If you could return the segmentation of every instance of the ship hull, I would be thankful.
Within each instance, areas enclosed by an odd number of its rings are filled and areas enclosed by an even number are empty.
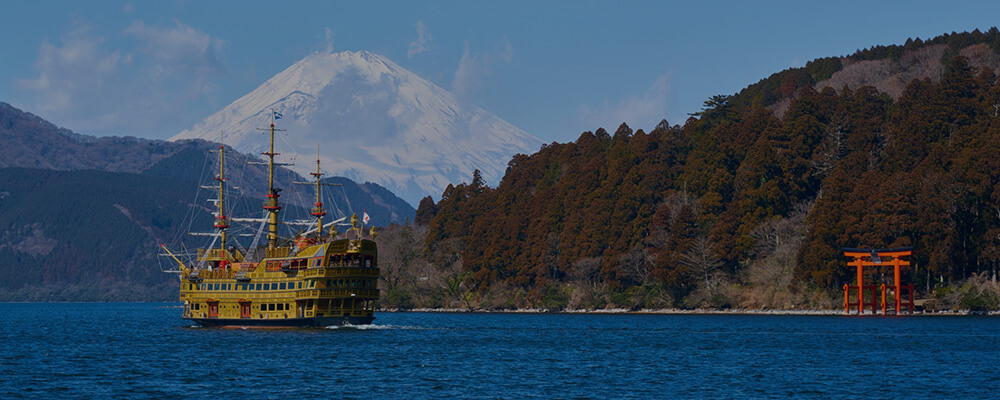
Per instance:
[[[237,327],[260,328],[285,328],[308,327],[321,327],[355,325],[370,325],[375,318],[371,316],[342,316],[336,317],[293,318],[289,319],[237,319],[215,318],[183,318],[202,327]]]

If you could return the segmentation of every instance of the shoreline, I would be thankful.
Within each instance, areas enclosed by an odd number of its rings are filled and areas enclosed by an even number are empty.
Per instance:
[[[759,310],[755,309],[729,309],[725,310],[709,309],[642,309],[638,310],[622,309],[584,309],[564,310],[530,309],[493,310],[485,309],[443,308],[384,309],[379,308],[376,312],[390,313],[403,312],[434,313],[478,313],[487,314],[491,313],[502,314],[619,314],[642,315],[780,315],[803,316],[859,316],[857,313],[845,314],[840,310],[812,309],[808,310],[780,309]],[[979,311],[962,310],[956,311],[915,312],[911,314],[903,313],[898,316],[1000,316],[1000,311]],[[888,315],[866,313],[861,315],[866,317],[873,316],[883,317]],[[887,316],[897,316],[891,314]]]
[[[573,309],[558,310],[552,309],[475,309],[471,310],[464,308],[415,308],[409,309],[387,308],[375,308],[377,313],[400,313],[405,312],[432,313],[531,314],[620,314],[643,315],[781,315],[804,316],[859,316],[855,313],[845,314],[840,310],[818,309],[661,309]],[[39,302],[10,301],[0,301],[0,304],[160,304],[166,308],[180,308],[182,303],[175,301],[123,302],[81,301]],[[899,316],[1000,316],[1000,311],[943,310],[930,312],[924,311],[918,311],[911,314],[904,313]],[[885,316],[887,315],[866,313],[861,316]]]

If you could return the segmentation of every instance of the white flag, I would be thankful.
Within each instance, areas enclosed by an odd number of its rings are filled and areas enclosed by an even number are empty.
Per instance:
[[[363,211],[363,220],[362,218],[363,224],[368,224],[370,220],[370,218],[366,211]]]

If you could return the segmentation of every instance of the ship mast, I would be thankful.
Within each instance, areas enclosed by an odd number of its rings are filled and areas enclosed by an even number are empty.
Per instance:
[[[310,173],[315,179],[315,196],[316,194],[315,206],[311,211],[311,215],[315,216],[317,220],[317,237],[322,237],[323,233],[323,226],[322,219],[326,214],[321,201],[321,185],[320,181],[323,174],[320,169],[319,148],[319,144],[317,144],[317,148],[316,173]]]
[[[282,208],[278,201],[280,188],[274,188],[274,169],[275,167],[274,156],[279,154],[274,152],[274,133],[277,131],[284,131],[279,129],[275,129],[275,120],[280,118],[280,114],[272,109],[272,121],[270,125],[270,145],[269,152],[260,153],[269,157],[268,168],[269,184],[265,202],[263,207],[268,213],[268,250],[274,250],[277,246],[277,229],[278,223],[277,214]]]
[[[218,211],[214,225],[215,228],[219,230],[220,240],[220,254],[224,255],[226,250],[226,243],[227,237],[226,230],[229,226],[229,219],[225,215],[224,201],[225,183],[227,179],[224,176],[224,146],[220,138],[219,157],[219,173],[217,178],[213,178],[218,182],[218,196],[217,205]]]
[[[326,214],[322,201],[322,195],[321,186],[342,186],[337,183],[321,183],[321,176],[326,175],[320,171],[320,158],[319,145],[317,144],[316,172],[309,174],[315,178],[313,182],[292,182],[296,184],[309,185],[313,185],[315,190],[315,206],[311,210],[311,215],[316,217],[316,226],[317,238],[322,238],[323,234],[323,218]]]

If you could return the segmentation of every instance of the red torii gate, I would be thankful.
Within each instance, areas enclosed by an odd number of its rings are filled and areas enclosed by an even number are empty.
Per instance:
[[[859,315],[863,314],[866,306],[870,306],[872,314],[876,314],[876,285],[864,285],[864,267],[884,266],[892,265],[894,276],[893,285],[889,286],[881,284],[882,298],[882,314],[887,315],[886,292],[888,288],[893,293],[895,314],[899,316],[903,304],[908,306],[908,313],[912,314],[914,308],[913,295],[914,288],[913,284],[901,285],[900,268],[904,266],[910,266],[910,262],[899,257],[912,256],[912,247],[891,249],[864,249],[842,248],[845,256],[854,259],[846,264],[850,266],[855,266],[857,271],[857,286],[844,284],[844,304],[845,314],[850,314],[852,306],[856,306]],[[852,289],[856,290],[857,296],[857,302],[852,304],[850,293]],[[904,302],[901,297],[903,288],[908,290],[908,300]],[[865,290],[870,290],[870,301],[866,303],[864,294]]]

